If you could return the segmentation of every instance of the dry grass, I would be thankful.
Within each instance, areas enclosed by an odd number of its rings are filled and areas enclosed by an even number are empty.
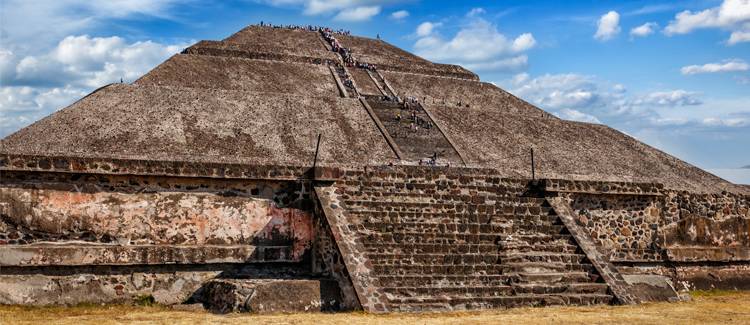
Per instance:
[[[491,311],[451,313],[399,314],[376,315],[363,313],[251,315],[241,314],[217,315],[201,312],[176,311],[165,307],[105,306],[47,307],[43,308],[8,306],[0,308],[0,324],[95,324],[99,325],[124,323],[141,324],[289,324],[427,324],[559,324],[563,323],[586,324],[750,324],[750,292],[701,292],[693,295],[693,301],[678,303],[657,303],[634,306],[559,307],[541,308],[525,308]]]

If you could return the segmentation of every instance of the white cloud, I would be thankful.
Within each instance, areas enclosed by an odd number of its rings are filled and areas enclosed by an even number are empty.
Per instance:
[[[710,117],[702,120],[702,123],[707,126],[734,127],[742,127],[750,125],[750,119],[744,118],[724,118]]]
[[[522,52],[531,49],[536,45],[536,41],[531,33],[524,33],[519,36],[513,41],[512,48],[513,52]]]
[[[649,22],[644,24],[637,27],[631,29],[630,33],[631,37],[644,37],[653,34],[655,30],[658,26],[657,24],[652,22]]]
[[[513,39],[508,38],[497,30],[496,26],[480,18],[470,18],[467,24],[462,27],[451,39],[444,39],[437,31],[438,24],[428,22],[420,25],[416,32],[419,37],[414,46],[416,54],[435,61],[459,64],[471,69],[484,70],[516,70],[525,66],[528,61],[528,57],[522,54],[536,46],[536,41],[531,33],[524,33]]]
[[[398,10],[400,11],[396,11],[391,14],[390,17],[397,20],[403,19],[409,16],[410,15],[408,11],[404,10]]]
[[[72,103],[86,94],[87,92],[73,87],[52,88],[48,89],[34,88],[25,86],[0,87],[0,137],[3,137],[51,113]]]
[[[484,14],[486,13],[485,9],[481,8],[473,8],[467,13],[467,17],[473,17]]]
[[[514,71],[522,69],[528,65],[528,56],[524,55],[521,55],[513,57],[486,62],[468,63],[464,64],[464,67],[470,70],[483,71]]]
[[[732,59],[730,60],[726,60],[720,63],[710,63],[702,65],[694,65],[686,66],[681,68],[681,73],[684,75],[690,75],[704,73],[734,72],[742,71],[746,71],[750,70],[750,65],[744,61],[740,59]]]
[[[91,37],[87,35],[66,37],[53,49],[47,54],[36,56],[27,56],[19,60],[15,68],[15,74],[5,81],[11,84],[32,85],[43,84],[49,86],[59,87],[69,85],[78,87],[95,88],[105,84],[117,81],[121,78],[126,81],[131,81],[138,77],[170,56],[180,51],[185,45],[166,45],[147,41],[128,44],[125,40],[119,37]]]
[[[345,9],[339,12],[334,18],[334,20],[355,22],[358,21],[366,21],[379,14],[381,10],[381,6],[362,6],[353,8]]]
[[[382,6],[407,1],[399,0],[254,0],[258,2],[278,7],[300,7],[305,15],[323,15],[336,14],[334,19],[342,21],[361,21],[366,20],[380,13]],[[402,16],[404,12],[408,17],[408,12],[401,10],[394,13]],[[397,19],[405,18],[406,16],[399,18],[392,15],[391,17]]]
[[[32,53],[41,49],[47,49],[65,36],[77,33],[81,31],[94,28],[105,22],[115,19],[129,18],[135,16],[147,16],[163,18],[171,18],[169,11],[179,4],[195,0],[116,0],[100,1],[78,0],[40,0],[36,1],[20,0],[2,0],[2,26],[3,38],[3,47],[8,48],[17,52]]]
[[[620,84],[613,84],[600,80],[596,77],[577,74],[547,74],[533,78],[524,72],[513,77],[511,83],[512,93],[552,112],[562,118],[580,121],[597,123],[601,120],[625,123],[629,121],[643,124],[643,121],[667,121],[657,110],[672,107],[682,107],[704,105],[703,101],[699,98],[697,93],[684,90],[657,91],[641,95],[628,94],[624,86]]]
[[[750,5],[750,0],[724,0],[720,6],[707,9],[702,11],[694,12],[688,10],[678,13],[675,17],[664,30],[666,35],[685,34],[698,29],[709,28],[719,28],[732,31],[728,44],[732,45],[737,43],[750,41]]]
[[[697,93],[683,90],[674,90],[672,91],[652,92],[635,100],[634,104],[640,105],[644,105],[667,106],[671,107],[678,106],[688,106],[701,105],[703,102],[697,97]]]
[[[601,121],[593,115],[587,114],[574,109],[562,109],[560,112],[555,114],[560,118],[568,120],[581,122],[592,123],[596,123],[601,124]]]
[[[435,28],[440,26],[441,24],[442,23],[423,22],[417,27],[416,32],[417,36],[421,37],[425,37],[431,34]]]
[[[750,27],[748,30],[744,31],[735,31],[731,33],[730,37],[727,42],[730,45],[734,45],[738,43],[745,42],[750,42]]]
[[[6,50],[0,51],[0,65],[3,69],[3,82],[0,92],[0,136],[7,134],[69,104],[94,89],[113,82],[119,82],[120,78],[128,82],[133,81],[170,56],[180,51],[185,45],[165,45],[149,41],[129,43],[119,37],[91,37],[83,35],[66,37],[47,53],[19,58],[13,52]]]
[[[546,109],[557,110],[567,109],[582,110],[588,110],[596,106],[601,106],[607,101],[603,99],[611,97],[605,93],[593,77],[574,74],[561,74],[553,75],[547,74],[531,79],[527,76],[514,79],[514,93]]]
[[[619,25],[620,15],[615,11],[609,11],[609,12],[601,16],[597,24],[598,28],[594,36],[595,39],[602,41],[606,41],[611,39],[615,37],[619,33],[621,29]]]
[[[722,157],[721,163],[737,163],[730,161],[740,155],[741,164],[746,164],[750,156],[737,148],[745,148],[750,134],[750,113],[746,110],[750,98],[725,99],[707,98],[703,100],[695,93],[685,90],[658,91],[642,94],[629,94],[621,84],[604,81],[596,77],[577,74],[549,74],[533,77],[526,73],[521,73],[502,83],[514,94],[563,119],[593,123],[602,123],[634,136],[641,140],[696,164],[715,164],[717,155],[723,152],[727,155]]]

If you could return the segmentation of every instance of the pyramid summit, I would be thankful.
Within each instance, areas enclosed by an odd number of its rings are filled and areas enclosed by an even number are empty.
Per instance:
[[[88,302],[119,302],[149,294],[165,305],[197,301],[216,311],[274,311],[363,309],[372,312],[470,309],[561,304],[636,303],[644,301],[678,299],[680,289],[750,287],[750,234],[750,192],[607,126],[562,120],[457,66],[431,62],[380,40],[315,26],[251,25],[221,41],[201,41],[173,56],[131,84],[110,84],[0,141],[0,266],[12,273],[0,273],[0,303],[49,305]],[[47,270],[64,267],[62,276]]]

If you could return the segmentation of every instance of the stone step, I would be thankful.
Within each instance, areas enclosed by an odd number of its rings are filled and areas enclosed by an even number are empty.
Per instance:
[[[588,273],[594,270],[593,266],[589,264],[540,263],[518,263],[496,264],[432,264],[428,265],[412,264],[395,265],[378,263],[380,262],[371,260],[374,274],[391,274],[395,275],[418,274],[465,274],[463,275],[477,274],[481,275],[488,274],[539,274],[562,273],[577,272]]]
[[[397,272],[397,274],[411,274],[417,272],[421,269],[433,271],[456,269],[463,270],[471,269],[488,274],[531,273],[553,273],[576,272],[590,272],[594,271],[594,267],[590,264],[582,263],[578,264],[560,263],[534,262],[524,262],[502,263],[497,259],[490,256],[467,255],[465,258],[450,258],[418,261],[418,259],[412,260],[407,258],[402,260],[387,260],[370,258],[371,264],[378,270],[384,270],[388,272]]]
[[[427,287],[423,286],[403,287],[398,287],[384,286],[383,291],[390,299],[397,298],[420,297],[437,295],[442,296],[448,296],[452,298],[462,297],[481,297],[504,296],[514,295],[515,293],[512,286],[505,285],[503,286],[447,286]]]
[[[562,294],[591,294],[608,295],[609,286],[605,283],[580,283],[558,284],[533,284],[527,283],[507,285],[478,285],[474,284],[462,285],[455,285],[449,284],[433,286],[428,285],[412,286],[388,286],[389,282],[383,282],[381,278],[381,283],[383,286],[383,292],[392,299],[397,298],[434,296],[440,296],[453,298],[460,297],[484,297],[503,296],[526,295],[530,294],[537,295]]]
[[[406,184],[412,184],[411,188],[432,188],[439,187],[443,188],[450,187],[461,187],[466,189],[493,188],[502,188],[511,189],[520,193],[526,190],[527,184],[524,182],[506,179],[494,176],[478,175],[447,175],[428,172],[420,176],[414,175],[406,175],[400,172],[374,171],[360,173],[359,175],[351,174],[347,178],[336,185],[358,186],[385,187],[395,185],[402,187]]]
[[[396,246],[394,245],[383,245],[378,243],[364,244],[367,254],[377,253],[386,254],[408,253],[411,254],[427,253],[468,254],[493,254],[498,252],[498,247],[495,243],[489,244],[462,244],[458,245],[448,244],[436,244],[414,243],[404,243]]]
[[[609,286],[605,283],[590,283],[549,284],[521,283],[514,283],[511,287],[516,294],[557,294],[561,293],[578,294],[600,294],[604,295],[608,294]]]
[[[466,211],[458,212],[436,213],[431,212],[395,211],[356,210],[347,212],[348,216],[361,220],[386,223],[408,223],[431,224],[503,224],[509,223],[513,224],[517,223],[526,224],[532,221],[537,221],[562,226],[562,222],[557,215],[551,215],[528,217],[502,213],[502,211],[497,211],[494,213],[477,211],[477,213]]]
[[[514,206],[509,206],[497,205],[490,203],[471,203],[467,202],[445,203],[411,202],[396,202],[374,201],[348,200],[343,200],[344,206],[351,211],[364,210],[387,211],[412,212],[443,213],[459,213],[464,211],[471,212],[487,211],[489,213],[494,213],[491,211],[495,211],[520,216],[536,216],[549,215],[549,210],[545,213],[538,207]]]
[[[338,183],[337,187],[341,188],[343,193],[351,194],[380,191],[385,193],[390,192],[439,194],[495,194],[501,196],[515,195],[519,198],[525,198],[520,195],[527,189],[523,187],[508,186],[499,184],[460,184],[444,182],[440,183],[413,181],[387,181],[383,182],[371,181],[366,181],[348,180],[342,183]],[[528,202],[533,202],[541,199],[535,200],[528,200]]]
[[[364,199],[404,198],[430,200],[459,201],[470,201],[475,197],[484,197],[488,200],[500,202],[506,202],[515,204],[540,206],[542,202],[534,200],[530,201],[524,197],[519,196],[515,193],[510,193],[506,190],[499,190],[494,188],[490,191],[475,191],[465,190],[448,192],[436,191],[432,191],[428,192],[403,189],[385,188],[349,188],[340,196],[345,199],[353,197]]]
[[[494,254],[464,254],[448,253],[426,254],[386,254],[388,253],[366,254],[369,259],[380,264],[482,264],[531,263],[553,263],[576,264],[587,264],[586,256],[582,254],[571,254],[540,252],[501,254],[496,253]]]
[[[449,253],[456,253],[465,254],[474,253],[478,254],[513,253],[540,252],[578,254],[580,253],[578,246],[567,243],[543,244],[528,245],[521,247],[517,247],[503,248],[494,243],[476,243],[454,244],[432,243],[403,243],[395,245],[386,245],[381,243],[374,242],[370,243],[362,243],[366,253],[376,253],[389,254],[406,253],[410,254],[417,253],[438,253],[442,254]]]
[[[524,273],[539,273],[562,272],[590,272],[594,271],[593,265],[586,263],[572,263],[550,262],[502,262],[502,267],[503,273],[511,273],[515,272]]]
[[[499,207],[488,205],[484,205],[477,207],[471,206],[459,205],[455,211],[443,211],[439,212],[425,211],[371,210],[363,209],[351,210],[348,212],[350,215],[376,219],[381,218],[385,219],[390,222],[396,221],[400,218],[405,219],[413,219],[411,222],[430,223],[444,223],[446,219],[453,219],[455,223],[473,222],[477,223],[504,222],[521,220],[525,221],[534,220],[539,220],[559,224],[559,217],[553,214],[548,213],[552,211],[543,211],[539,216],[520,216],[525,218],[519,219],[519,215],[514,214],[515,210],[508,207]]]
[[[381,275],[377,277],[382,285],[421,287],[459,286],[505,286],[510,284],[519,282],[518,275],[505,275],[501,274],[485,275],[454,275],[450,274],[428,275],[419,274],[415,275]]]
[[[536,225],[529,222],[507,223],[496,224],[496,223],[483,224],[475,223],[402,223],[394,222],[390,223],[380,222],[370,222],[366,220],[361,223],[366,229],[388,233],[423,233],[428,234],[432,233],[445,234],[492,234],[503,235],[522,234],[526,233],[531,234],[541,233],[546,234],[567,234],[567,229],[562,225]]]
[[[465,310],[499,308],[522,307],[556,306],[571,305],[588,305],[611,304],[613,301],[613,297],[609,295],[599,294],[553,294],[545,295],[528,294],[524,295],[509,296],[469,297],[450,297],[430,296],[418,297],[398,298],[391,300],[387,307],[392,311],[412,312],[442,310]]]
[[[361,242],[365,244],[371,244],[398,245],[410,243],[439,244],[496,244],[500,250],[508,250],[515,249],[517,250],[528,249],[536,244],[551,244],[555,242],[567,243],[574,244],[572,236],[568,234],[562,234],[550,235],[538,233],[530,234],[514,234],[510,235],[502,234],[472,234],[450,233],[426,233],[406,232],[386,233],[364,229],[359,229],[354,225],[349,225],[354,230],[358,230],[361,237]]]
[[[521,196],[521,192],[515,189],[500,185],[492,186],[469,186],[465,187],[459,186],[451,187],[431,186],[415,183],[381,183],[380,187],[376,184],[370,185],[348,185],[340,186],[343,190],[342,194],[368,196],[378,197],[392,195],[408,195],[423,196],[427,197],[436,195],[445,196],[462,196],[466,195],[475,196],[492,196],[525,203],[541,203],[540,198],[533,198],[534,200]]]
[[[497,256],[502,263],[529,262],[543,262],[566,263],[572,264],[581,263],[588,263],[586,255],[582,253],[578,254],[574,253],[546,252],[530,251],[532,252],[503,252]]]
[[[405,196],[411,196],[414,198],[437,198],[441,197],[447,198],[460,199],[465,196],[473,197],[478,196],[491,197],[498,201],[516,202],[520,204],[526,204],[541,205],[544,201],[538,201],[542,199],[522,197],[520,192],[504,187],[482,187],[464,188],[459,186],[453,187],[442,187],[438,186],[430,187],[421,186],[425,184],[407,184],[395,184],[388,186],[352,186],[340,187],[342,196],[382,197]]]
[[[547,284],[560,283],[564,284],[571,283],[583,283],[596,282],[599,278],[599,276],[588,272],[576,271],[578,272],[524,272],[512,273],[506,274],[516,283],[543,283]]]

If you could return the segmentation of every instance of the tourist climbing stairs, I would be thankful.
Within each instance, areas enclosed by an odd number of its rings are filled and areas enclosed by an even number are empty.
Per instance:
[[[359,95],[351,77],[347,74],[346,69],[342,66],[337,64],[333,67],[344,87],[345,92],[346,91],[349,98],[357,98]]]
[[[350,244],[338,243],[360,258],[347,260],[348,269],[370,268],[368,272],[351,272],[354,284],[370,290],[378,289],[367,298],[360,297],[366,310],[388,311],[457,310],[522,306],[609,304],[614,300],[608,288],[559,218],[543,198],[522,196],[525,186],[519,182],[484,176],[445,175],[369,172],[338,182],[330,189],[316,189],[323,202],[334,202],[342,210],[338,219],[327,216],[340,237],[348,240]]]
[[[461,166],[463,162],[459,154],[430,117],[419,104],[399,102],[378,96],[367,97],[367,102],[405,157],[400,158],[413,162],[423,161],[426,165],[436,155],[436,164],[443,165]]]
[[[371,76],[372,80],[376,83],[377,87],[383,91],[385,96],[392,98],[397,98],[397,95],[381,74],[377,71],[367,70],[367,73]]]

